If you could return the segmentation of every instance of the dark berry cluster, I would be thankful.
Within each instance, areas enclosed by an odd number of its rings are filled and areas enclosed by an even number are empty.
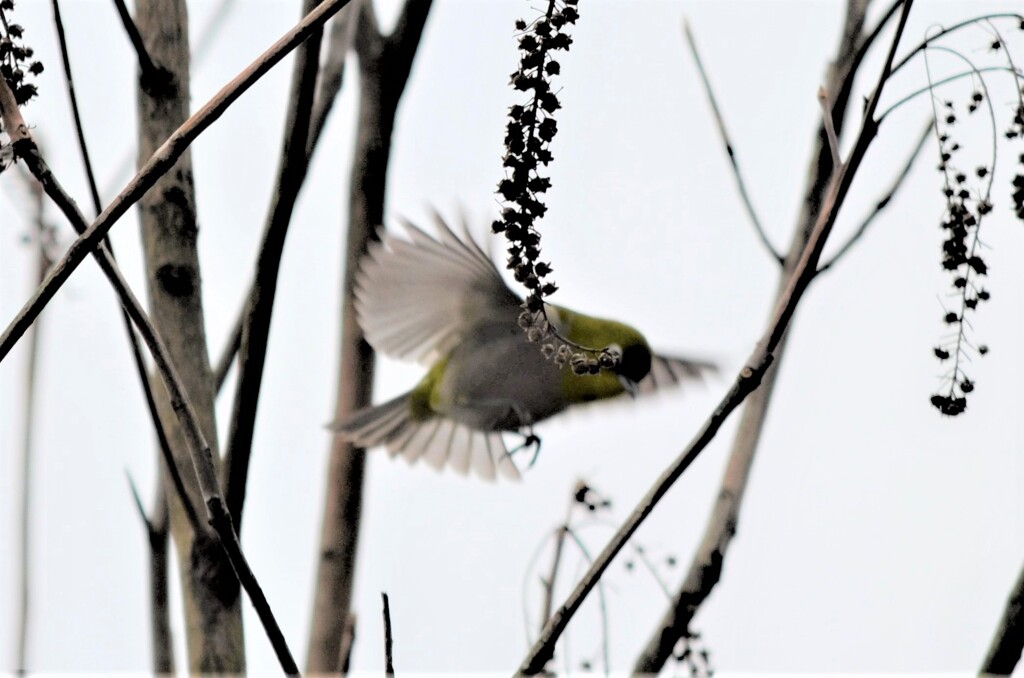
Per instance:
[[[611,499],[603,495],[583,481],[579,481],[575,489],[573,498],[575,503],[584,507],[590,512],[595,512],[599,509],[610,509],[612,505]]]
[[[1011,205],[1013,212],[1018,219],[1024,221],[1024,152],[1018,156],[1017,170],[1011,182]],[[1020,90],[1021,98],[1018,102],[1012,123],[1005,136],[1011,140],[1024,140],[1024,100],[1024,86]]]
[[[36,76],[43,72],[43,65],[37,60],[33,60],[34,50],[24,44],[24,30],[22,26],[9,20],[7,15],[14,10],[14,0],[0,0],[0,72],[13,92],[18,105],[22,106],[37,95],[37,88],[30,80],[32,76]]]
[[[951,360],[952,366],[945,376],[947,387],[931,397],[931,403],[944,414],[955,417],[966,409],[967,395],[974,390],[975,384],[964,372],[963,365],[973,347],[966,335],[969,324],[966,315],[990,298],[990,292],[980,284],[980,279],[988,273],[988,267],[981,254],[979,231],[983,218],[993,210],[990,198],[993,169],[984,165],[976,167],[972,177],[957,168],[954,160],[962,147],[950,138],[957,120],[953,102],[946,101],[941,112],[936,111],[936,129],[940,131],[938,138],[940,157],[938,169],[944,176],[943,194],[946,202],[946,209],[941,226],[946,236],[942,244],[942,267],[952,275],[953,296],[957,310],[944,310],[943,322],[954,330],[946,343],[932,349],[934,354],[943,364]],[[974,113],[985,99],[985,95],[976,89],[966,107],[968,115]],[[982,346],[975,349],[982,356],[988,351]],[[984,185],[972,189],[974,181]]]
[[[549,0],[546,12],[531,23],[521,19],[516,22],[520,57],[519,68],[510,75],[510,85],[516,90],[528,94],[528,102],[511,106],[504,141],[506,150],[503,161],[506,172],[496,189],[504,205],[500,218],[492,222],[492,231],[507,238],[507,267],[528,291],[519,321],[531,341],[542,342],[543,354],[560,366],[568,364],[578,374],[597,374],[601,368],[614,366],[618,358],[610,351],[579,346],[560,336],[549,321],[545,298],[557,291],[558,286],[547,278],[554,271],[550,263],[540,261],[540,236],[535,223],[548,211],[542,197],[552,185],[549,177],[541,175],[541,168],[553,161],[550,145],[558,129],[554,115],[561,105],[551,83],[553,77],[561,73],[561,65],[554,55],[569,50],[573,42],[566,30],[578,20],[577,0]]]

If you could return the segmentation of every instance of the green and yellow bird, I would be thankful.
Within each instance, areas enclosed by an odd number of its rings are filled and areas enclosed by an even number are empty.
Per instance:
[[[406,222],[407,240],[387,232],[362,261],[356,279],[355,305],[358,321],[368,342],[380,353],[429,365],[427,373],[413,389],[385,403],[361,409],[346,420],[331,426],[339,435],[363,448],[385,445],[392,456],[401,456],[411,463],[421,459],[438,470],[445,467],[491,480],[499,475],[516,480],[520,475],[501,433],[528,431],[532,440],[532,425],[575,405],[629,394],[641,394],[702,376],[715,368],[711,362],[654,355],[642,334],[624,323],[589,316],[554,305],[547,306],[548,319],[561,335],[578,344],[599,349],[607,348],[621,356],[616,366],[593,375],[577,375],[568,367],[559,367],[543,355],[540,344],[530,341],[519,323],[524,301],[507,287],[495,265],[463,227],[461,237],[437,217],[437,238]]]

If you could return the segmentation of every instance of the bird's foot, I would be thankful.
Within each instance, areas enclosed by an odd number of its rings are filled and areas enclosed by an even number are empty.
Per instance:
[[[509,452],[510,457],[520,451],[532,447],[534,448],[533,454],[527,468],[532,468],[538,458],[542,442],[541,438],[533,433],[532,427],[525,433],[519,433],[523,438],[523,442]]]

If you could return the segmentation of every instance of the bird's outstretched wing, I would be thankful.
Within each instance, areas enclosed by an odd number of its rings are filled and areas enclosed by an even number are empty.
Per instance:
[[[707,375],[717,373],[717,366],[712,362],[697,360],[653,355],[651,369],[647,376],[637,384],[637,394],[646,394],[670,387],[677,386],[688,381],[701,381]]]
[[[463,224],[461,236],[435,214],[437,237],[433,236],[409,222],[403,222],[408,240],[386,231],[361,263],[356,279],[355,304],[359,323],[368,341],[376,350],[397,358],[429,363],[450,351],[470,329],[486,322],[516,322],[522,300],[508,288],[493,263],[472,238]]]

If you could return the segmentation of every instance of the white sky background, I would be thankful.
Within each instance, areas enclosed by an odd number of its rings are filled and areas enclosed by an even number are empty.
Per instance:
[[[512,671],[524,654],[523,579],[533,551],[564,515],[572,485],[581,476],[612,499],[618,523],[709,414],[762,331],[778,276],[744,214],[679,25],[689,15],[717,90],[753,199],[774,242],[787,246],[799,206],[818,108],[815,94],[837,39],[841,2],[584,2],[563,71],[548,216],[540,224],[562,304],[629,321],[665,352],[713,356],[724,363],[723,377],[707,385],[628,405],[598,407],[542,425],[543,453],[522,484],[489,485],[371,455],[357,574],[355,667],[376,672],[383,666],[379,592],[390,593],[398,669]],[[964,416],[942,419],[928,402],[943,371],[930,351],[946,330],[940,319],[950,280],[939,267],[943,206],[933,145],[887,212],[843,263],[816,283],[802,303],[724,577],[696,621],[720,671],[975,671],[1024,557],[1024,424],[1020,414],[1024,225],[1009,217],[1009,172],[1022,147],[1002,145],[993,216],[983,225],[992,301],[972,318],[976,339],[993,350],[969,372],[979,385]],[[49,671],[147,670],[150,661],[145,537],[125,483],[126,469],[150,499],[155,480],[154,444],[114,296],[91,261],[73,277],[43,314],[33,513],[33,610],[29,667]],[[354,125],[354,68],[319,149],[287,240],[257,428],[242,542],[300,664],[305,655],[329,439],[323,427],[333,408],[345,202]],[[534,14],[531,3],[436,0],[400,111],[392,154],[387,213],[423,220],[432,205],[451,216],[462,205],[482,230],[494,211],[506,107],[519,99],[505,84],[516,63],[513,21]],[[200,248],[211,353],[218,355],[249,280],[277,161],[290,60],[266,76],[193,145],[201,231]],[[106,201],[127,181],[117,170],[135,142],[134,59],[110,2],[65,0],[63,10],[88,140]],[[735,426],[735,418],[664,500],[636,537],[674,589],[704,526]],[[48,2],[20,0],[15,15],[47,70],[38,80],[41,96],[24,110],[56,174],[87,212],[89,201],[72,129]],[[13,669],[18,469],[25,345],[0,365],[0,601],[0,671]],[[298,1],[242,0],[192,78],[196,109],[298,19]],[[628,573],[621,556],[606,575],[612,667],[627,669],[666,608],[659,586],[642,568]],[[926,96],[887,121],[856,182],[833,239],[841,242],[885,189],[930,112]],[[0,180],[0,322],[7,323],[32,290],[26,201],[15,173]],[[928,27],[989,11],[1021,9],[1018,2],[920,2],[915,6],[904,44],[918,43]],[[596,595],[570,626],[570,660],[600,662]],[[123,269],[144,297],[135,212],[111,231]],[[248,660],[256,672],[276,670],[272,652],[246,602]],[[382,361],[376,399],[411,388],[421,368]],[[990,149],[984,117],[979,116],[956,137],[979,160]],[[1015,98],[1005,75],[991,78],[1002,133]],[[976,28],[951,43],[972,58],[986,59],[989,36]],[[925,84],[920,62],[889,86],[889,102]],[[206,24],[215,2],[192,2],[193,37]],[[594,525],[582,533],[595,553],[612,530]],[[531,611],[541,605],[537,571],[526,589]],[[1024,42],[1012,24],[1003,25],[1021,61]],[[950,91],[961,108],[971,92],[966,84]],[[878,53],[863,72],[873,84],[881,61]],[[219,404],[222,431],[230,408],[227,396]],[[937,56],[936,70],[959,67]]]

